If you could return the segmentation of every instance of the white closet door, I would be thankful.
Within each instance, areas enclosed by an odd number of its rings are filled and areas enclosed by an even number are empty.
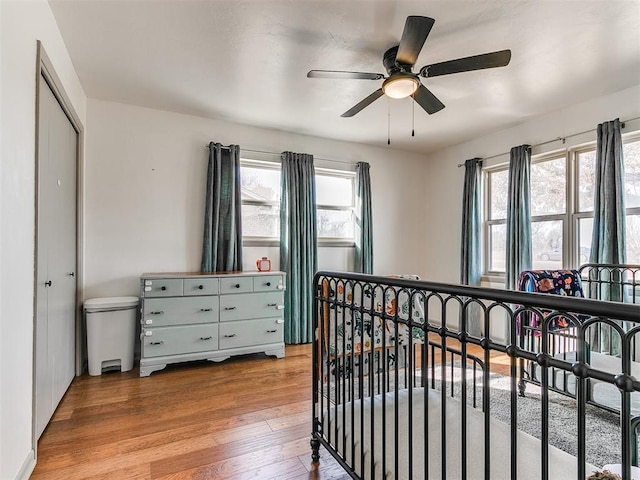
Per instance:
[[[37,272],[36,367],[36,428],[37,438],[41,435],[72,380],[75,372],[76,258],[76,179],[77,133],[47,84],[42,79],[40,92],[39,117],[38,204]]]

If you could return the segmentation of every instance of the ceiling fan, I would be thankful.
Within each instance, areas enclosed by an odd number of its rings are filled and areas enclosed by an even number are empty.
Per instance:
[[[382,86],[350,109],[340,116],[345,117],[351,117],[358,113],[366,107],[385,94],[392,98],[403,98],[410,96],[429,114],[435,113],[444,108],[444,104],[430,91],[421,82],[420,77],[426,78],[463,72],[505,66],[509,64],[511,57],[511,50],[504,50],[457,59],[424,66],[417,73],[413,73],[412,69],[431,29],[436,21],[432,18],[420,16],[408,16],[405,25],[400,44],[389,49],[383,54],[383,64],[388,74],[359,72],[324,70],[310,70],[306,77],[313,78],[379,80],[384,79]]]

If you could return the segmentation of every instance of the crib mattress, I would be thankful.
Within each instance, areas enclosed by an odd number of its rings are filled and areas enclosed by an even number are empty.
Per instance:
[[[324,423],[325,435],[354,468],[361,478],[395,478],[395,421],[396,397],[392,391],[384,396],[384,409],[382,395],[355,401],[353,407],[349,404],[330,409]],[[441,425],[441,392],[429,389],[427,397],[427,436],[424,435],[424,389],[412,389],[412,446],[413,450],[411,471],[409,465],[409,435],[408,431],[409,405],[409,390],[398,391],[398,466],[397,471],[399,479],[424,479],[424,461],[426,448],[428,460],[428,479],[441,479],[442,458]],[[462,441],[461,402],[447,396],[446,407],[446,480],[461,479],[461,449]],[[467,412],[467,479],[472,480],[484,480],[484,414],[479,410],[468,407]],[[509,479],[511,466],[510,443],[510,426],[492,417],[490,423],[490,467],[492,480]],[[517,440],[518,446],[518,479],[523,480],[540,480],[541,444],[539,440],[523,432],[518,432]],[[549,445],[550,478],[577,478],[577,458]],[[385,411],[386,434],[385,445],[385,477],[383,473],[382,434],[382,415]],[[375,424],[372,443],[370,424],[373,414]],[[587,475],[597,468],[587,463],[586,468]],[[364,435],[360,435],[360,420],[364,421]],[[373,476],[371,470],[371,454],[375,457]],[[355,429],[351,432],[352,416]],[[355,455],[351,452],[355,445]]]

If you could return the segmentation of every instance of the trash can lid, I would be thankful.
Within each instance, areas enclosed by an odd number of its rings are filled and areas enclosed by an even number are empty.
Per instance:
[[[118,309],[129,308],[137,306],[139,301],[138,297],[128,296],[123,297],[109,297],[88,299],[84,303],[84,307],[86,311],[96,311],[108,309]]]

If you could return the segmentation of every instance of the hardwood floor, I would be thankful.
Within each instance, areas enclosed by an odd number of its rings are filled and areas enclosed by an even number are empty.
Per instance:
[[[322,449],[319,468],[312,466],[309,442],[311,429],[311,345],[286,346],[286,357],[282,359],[259,356],[236,357],[220,363],[200,362],[170,366],[145,378],[140,378],[137,368],[127,373],[114,372],[92,377],[86,374],[74,380],[39,442],[37,465],[31,479],[36,480],[119,479],[214,479],[341,480],[350,478],[331,456]],[[508,374],[507,357],[492,353],[492,369]],[[471,347],[469,353],[480,353]]]
[[[114,372],[95,377],[84,375],[75,379],[39,442],[37,465],[31,478],[35,480],[56,479],[240,479],[317,480],[350,478],[325,450],[322,454],[319,468],[312,467],[309,443],[311,428],[311,345],[287,346],[285,359],[256,356],[233,358],[218,364],[206,362],[171,366],[146,378],[139,378],[137,369],[124,373]]]

